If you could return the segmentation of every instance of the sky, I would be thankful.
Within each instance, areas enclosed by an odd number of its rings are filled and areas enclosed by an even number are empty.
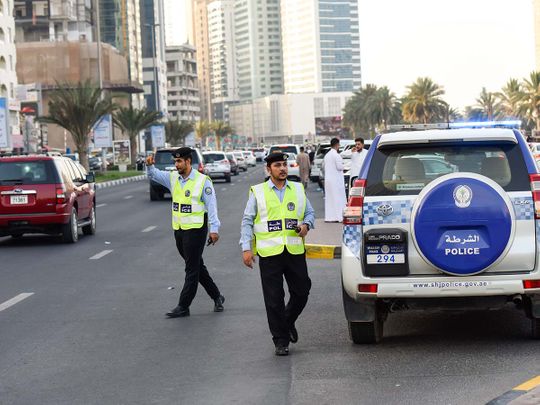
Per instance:
[[[445,89],[446,93],[443,97],[453,107],[461,110],[468,105],[473,105],[483,86],[489,91],[499,91],[510,78],[524,79],[534,68],[533,0],[359,0],[362,84],[386,85],[400,98],[406,91],[406,87],[419,77],[428,76]]]

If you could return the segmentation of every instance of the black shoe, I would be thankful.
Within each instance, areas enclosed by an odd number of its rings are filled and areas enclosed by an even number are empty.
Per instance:
[[[292,326],[291,326],[289,330],[290,340],[291,343],[297,343],[298,341],[298,334],[297,330],[294,325]]]
[[[276,346],[275,351],[275,355],[278,356],[286,356],[289,354],[289,350],[288,346]]]
[[[186,308],[179,305],[165,315],[170,318],[186,317],[191,315],[190,314],[189,308]]]
[[[215,299],[214,302],[215,303],[214,308],[214,312],[223,312],[224,308],[223,304],[225,300],[224,296],[221,295]]]

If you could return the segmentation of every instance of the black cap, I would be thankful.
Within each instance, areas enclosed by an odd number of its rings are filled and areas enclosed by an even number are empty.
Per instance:
[[[274,162],[282,161],[286,161],[288,158],[288,154],[285,153],[280,151],[275,151],[266,156],[265,160],[268,165]]]
[[[173,159],[174,158],[180,158],[184,159],[192,156],[192,154],[193,150],[191,148],[187,147],[180,147],[172,152]]]

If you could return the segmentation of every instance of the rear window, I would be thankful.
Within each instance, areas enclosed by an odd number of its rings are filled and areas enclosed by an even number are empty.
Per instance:
[[[170,165],[174,166],[174,160],[170,151],[165,151],[161,152],[157,151],[155,158],[155,163],[159,165]],[[198,154],[194,151],[192,154],[192,164],[197,164],[199,163],[199,159]]]
[[[206,154],[206,152],[203,156],[206,163],[213,163],[219,161],[225,160],[226,158],[224,154],[220,153],[210,153]]]
[[[4,162],[0,162],[0,185],[17,185],[50,184],[58,182],[57,174],[52,161],[34,161],[12,162]]]
[[[483,175],[495,181],[506,191],[522,191],[530,189],[528,174],[519,145],[474,145],[468,144],[463,146],[413,147],[386,148],[376,150],[371,163],[368,174],[366,195],[414,195],[419,193],[429,182],[443,175],[455,172],[470,172]]]
[[[272,146],[269,151],[269,154],[274,152],[276,151],[280,151],[284,153],[297,153],[297,149],[296,146],[292,145],[287,146],[285,145],[283,146]]]

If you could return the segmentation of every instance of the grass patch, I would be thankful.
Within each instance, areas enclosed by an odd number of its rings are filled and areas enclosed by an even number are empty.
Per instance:
[[[101,182],[110,181],[124,178],[142,175],[145,173],[143,171],[129,170],[125,172],[113,171],[102,172],[96,173],[96,182],[100,183]]]

